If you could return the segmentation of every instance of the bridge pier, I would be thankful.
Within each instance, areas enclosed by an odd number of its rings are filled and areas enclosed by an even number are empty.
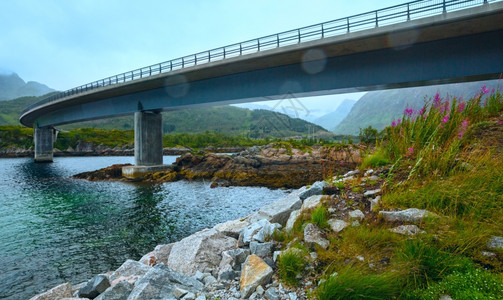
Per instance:
[[[38,128],[37,126],[34,130],[34,142],[35,146],[34,161],[37,162],[53,162],[53,147],[55,131],[53,127],[44,127]]]
[[[163,161],[162,124],[162,116],[160,113],[152,112],[136,112],[134,116],[135,144],[134,153],[135,151],[135,166],[147,166],[162,165]]]

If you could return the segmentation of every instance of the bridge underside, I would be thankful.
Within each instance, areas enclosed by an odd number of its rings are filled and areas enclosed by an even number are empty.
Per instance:
[[[219,105],[278,99],[289,97],[302,97],[363,91],[482,80],[497,79],[503,71],[503,30],[411,45],[407,47],[386,49],[330,58],[251,71],[169,86],[101,100],[90,103],[84,103],[46,113],[36,120],[36,126],[41,127],[104,118],[112,116],[131,114],[140,111],[150,111],[171,110],[194,106]]]

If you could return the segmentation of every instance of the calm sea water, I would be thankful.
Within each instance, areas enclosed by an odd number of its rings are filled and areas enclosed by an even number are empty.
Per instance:
[[[36,294],[61,283],[68,282],[75,284],[87,280],[96,274],[116,269],[128,258],[136,260],[159,244],[176,241],[197,231],[224,221],[242,217],[285,195],[285,191],[260,188],[238,187],[209,189],[209,182],[180,182],[151,185],[116,182],[91,182],[69,178],[73,174],[97,169],[118,163],[133,163],[133,157],[74,157],[70,158],[56,158],[53,164],[35,164],[32,159],[0,159],[0,299],[27,299]],[[165,163],[172,163],[176,156],[165,156]]]

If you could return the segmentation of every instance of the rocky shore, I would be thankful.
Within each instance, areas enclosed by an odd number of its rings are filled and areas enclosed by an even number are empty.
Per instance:
[[[175,299],[193,300],[214,299],[308,299],[324,282],[315,270],[320,264],[319,254],[333,243],[326,235],[340,233],[376,220],[384,222],[392,234],[407,236],[425,234],[424,220],[443,217],[428,211],[415,208],[387,211],[380,210],[381,191],[386,187],[384,179],[389,170],[382,168],[375,170],[357,170],[303,187],[242,219],[232,220],[203,230],[174,243],[157,246],[138,261],[128,260],[116,270],[97,275],[86,282],[74,285],[65,283],[29,300],[64,299],[134,300]],[[281,278],[279,260],[288,253],[299,253],[307,263],[296,277],[298,284],[290,285]],[[362,253],[345,262],[348,265],[365,262],[369,268],[377,269],[390,263],[390,257],[368,257]],[[328,207],[328,226],[322,228],[311,222],[305,223],[306,215],[313,214],[319,206]],[[487,244],[487,255],[497,256],[492,251],[503,251],[503,237],[492,237]],[[299,237],[287,244],[280,236],[294,232],[300,221],[304,222]],[[452,299],[447,294],[445,299]]]
[[[297,149],[282,145],[269,145],[260,147],[256,146],[232,155],[220,155],[213,153],[186,153],[179,157],[169,170],[147,174],[139,180],[151,182],[169,182],[181,180],[212,180],[212,187],[223,186],[262,186],[272,188],[297,188],[321,180],[329,175],[346,172],[352,169],[361,162],[360,155],[361,148],[349,145],[339,148],[315,146],[304,149]],[[73,177],[90,180],[127,180],[121,176],[113,177],[109,176],[111,170],[108,168],[95,171],[78,174]]]
[[[96,145],[92,143],[83,142],[79,142],[75,148],[70,147],[64,150],[54,148],[54,157],[61,157],[86,156],[134,156],[134,148],[132,145],[128,145],[121,147],[118,146],[113,148],[103,145]],[[7,158],[30,157],[34,157],[34,152],[33,148],[24,149],[26,148],[9,147],[9,148],[0,149],[0,158]],[[208,147],[200,150],[204,152],[223,153],[234,153],[242,151],[246,148],[242,147],[222,147],[218,148],[212,147]],[[184,147],[169,147],[163,149],[163,155],[182,155],[194,151],[193,149]]]

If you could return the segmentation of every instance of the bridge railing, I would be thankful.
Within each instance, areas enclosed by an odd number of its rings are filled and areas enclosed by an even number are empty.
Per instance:
[[[23,113],[33,108],[65,97],[82,93],[99,88],[123,83],[199,65],[212,62],[296,44],[355,32],[393,24],[402,23],[427,17],[487,4],[491,2],[497,2],[503,0],[418,0],[386,8],[334,20],[283,32],[193,54],[115,75],[73,88],[69,90],[53,95],[38,102],[24,110]]]

